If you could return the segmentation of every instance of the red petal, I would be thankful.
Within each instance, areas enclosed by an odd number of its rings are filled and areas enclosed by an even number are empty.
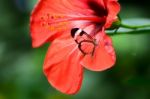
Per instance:
[[[112,46],[112,43],[111,38],[109,38],[106,34],[103,39],[103,41],[102,39],[96,47],[95,52],[94,50],[94,54],[93,56],[89,54],[85,55],[85,56],[81,62],[82,65],[86,68],[93,71],[100,71],[105,70],[113,66],[115,62],[116,58],[115,60],[115,52]]]
[[[33,47],[37,47],[41,46],[44,43],[48,41],[52,41],[54,39],[59,37],[63,35],[64,36],[66,32],[70,31],[72,27],[77,27],[81,28],[87,25],[89,21],[88,22],[89,17],[93,17],[93,12],[89,7],[86,2],[90,0],[81,0],[83,1],[77,0],[40,0],[39,2],[32,13],[30,21],[30,28],[32,40],[32,43]],[[75,22],[71,22],[73,21],[73,18]],[[84,18],[85,17],[87,18]]]
[[[81,55],[78,50],[75,49],[76,45],[74,41],[72,40],[55,40],[52,44],[47,53],[44,65],[44,72],[50,84],[58,90],[64,93],[69,94],[73,94],[77,92],[80,88],[82,80],[82,67],[79,62],[81,59]]]
[[[106,21],[105,27],[108,28],[110,27],[113,22],[117,19],[117,14],[119,13],[120,9],[120,4],[116,1],[118,0],[104,0],[105,3],[108,11],[108,15]]]

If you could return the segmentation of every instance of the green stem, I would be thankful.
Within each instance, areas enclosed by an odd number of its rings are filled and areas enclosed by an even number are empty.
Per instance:
[[[150,29],[145,29],[147,30],[144,29],[140,29],[142,30],[134,30],[127,32],[123,31],[125,32],[116,32],[118,33],[111,32],[107,32],[107,34],[112,36],[116,35],[120,35],[133,34],[142,34],[140,33],[144,34],[142,33],[146,34],[150,34]]]
[[[124,28],[133,29],[143,28],[150,27],[150,24],[138,26],[132,26],[121,23],[120,26],[120,27]]]

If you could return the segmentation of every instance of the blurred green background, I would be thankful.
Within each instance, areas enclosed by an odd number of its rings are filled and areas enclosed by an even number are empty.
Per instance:
[[[37,0],[0,0],[0,99],[150,99],[150,42],[150,29],[147,29],[140,31],[129,32],[129,34],[121,34],[112,36],[117,56],[117,61],[116,65],[112,68],[106,71],[100,72],[93,72],[86,70],[84,74],[84,79],[81,90],[78,94],[72,96],[63,94],[57,91],[49,85],[43,73],[42,68],[43,61],[47,50],[48,45],[44,45],[43,47],[35,49],[31,48],[31,39],[29,33],[29,21],[30,13],[33,7]],[[122,9],[120,14],[125,23],[130,24],[134,24],[138,25],[150,23],[150,8],[148,0],[119,0],[122,6]],[[122,28],[119,33],[124,33]]]

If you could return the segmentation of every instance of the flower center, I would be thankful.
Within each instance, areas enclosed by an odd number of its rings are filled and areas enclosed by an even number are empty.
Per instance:
[[[102,1],[101,3],[99,2],[98,4],[96,0],[89,0],[88,4],[91,10],[92,9],[93,10],[95,15],[99,17],[107,16],[108,14],[107,8],[106,10],[104,3],[103,5]],[[101,0],[99,0],[99,1],[100,1]]]

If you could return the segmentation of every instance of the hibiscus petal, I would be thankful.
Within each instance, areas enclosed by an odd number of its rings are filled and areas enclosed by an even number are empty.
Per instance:
[[[85,55],[85,56],[81,62],[82,65],[86,68],[93,71],[102,71],[107,69],[113,66],[115,62],[116,58],[115,60],[115,52],[112,46],[112,43],[111,38],[106,35],[105,34],[103,40],[100,40],[99,44],[97,45],[95,51],[94,50],[94,55],[90,55],[90,54]]]
[[[83,1],[77,0],[39,0],[39,2],[33,11],[30,20],[30,28],[32,40],[32,46],[34,47],[38,47],[42,45],[44,43],[49,41],[53,41],[54,39],[66,34],[66,32],[70,31],[72,27],[83,27],[90,23],[89,22],[88,20],[92,20],[91,17],[93,18],[94,15],[91,15],[94,13],[89,7],[87,2],[90,0],[81,0]],[[84,18],[85,17],[87,18]]]
[[[73,94],[77,92],[80,88],[82,81],[82,67],[79,62],[81,59],[81,54],[77,49],[75,42],[71,39],[72,40],[55,40],[51,45],[51,46],[48,51],[46,57],[44,65],[44,72],[50,84],[58,90],[64,93],[69,94]]]
[[[120,5],[117,0],[104,0],[106,6],[108,11],[108,14],[105,25],[106,28],[109,28],[113,22],[117,19],[117,14],[119,13],[120,9]]]

